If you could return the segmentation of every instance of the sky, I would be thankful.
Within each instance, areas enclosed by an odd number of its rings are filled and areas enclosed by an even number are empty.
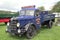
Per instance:
[[[15,11],[19,11],[20,10],[22,6],[26,6],[35,5],[36,7],[36,8],[40,6],[44,6],[45,8],[45,10],[51,10],[54,5],[59,1],[60,1],[60,0],[0,0],[0,10],[6,10]]]

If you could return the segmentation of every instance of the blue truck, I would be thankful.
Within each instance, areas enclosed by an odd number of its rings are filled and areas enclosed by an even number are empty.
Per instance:
[[[10,19],[10,20],[7,24],[6,32],[11,33],[9,34],[17,35],[22,36],[20,35],[26,34],[27,39],[28,38],[32,38],[36,33],[38,29],[40,29],[43,25],[47,25],[45,26],[50,29],[50,27],[51,29],[54,21],[55,23],[55,15],[50,13],[47,11],[42,11],[36,8],[34,7],[36,6],[25,6],[24,8],[23,6],[19,12],[19,16],[18,17],[14,17]]]

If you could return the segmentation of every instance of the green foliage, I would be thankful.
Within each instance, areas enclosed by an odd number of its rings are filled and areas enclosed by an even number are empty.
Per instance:
[[[60,1],[58,2],[53,6],[52,11],[54,12],[58,12],[59,14],[60,10]]]
[[[37,8],[42,11],[45,10],[44,6],[42,6],[40,7]]]
[[[15,16],[13,17],[18,16],[18,13],[9,11],[1,11],[0,9],[0,18],[11,17],[12,17]]]
[[[10,10],[9,12],[7,11],[1,11],[0,9],[0,14],[3,14],[10,13]]]

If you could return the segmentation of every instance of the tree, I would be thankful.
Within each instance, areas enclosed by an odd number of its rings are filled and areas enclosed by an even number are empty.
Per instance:
[[[56,3],[53,7],[51,11],[54,12],[58,13],[57,25],[59,24],[60,26],[60,16],[59,18],[60,14],[59,15],[60,11],[60,1]]]
[[[59,15],[60,11],[60,1],[56,3],[53,7],[51,11],[54,12],[58,13],[58,18],[60,14]]]
[[[60,1],[58,2],[53,6],[52,11],[55,12],[60,13]]]
[[[44,10],[45,10],[44,6],[40,6],[42,7],[38,7],[38,9],[43,11]]]

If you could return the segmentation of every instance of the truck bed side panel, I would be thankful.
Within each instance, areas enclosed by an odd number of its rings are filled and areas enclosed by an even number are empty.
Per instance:
[[[55,17],[55,15],[53,14],[43,14],[45,15],[41,15],[41,20],[42,22],[54,19]]]

